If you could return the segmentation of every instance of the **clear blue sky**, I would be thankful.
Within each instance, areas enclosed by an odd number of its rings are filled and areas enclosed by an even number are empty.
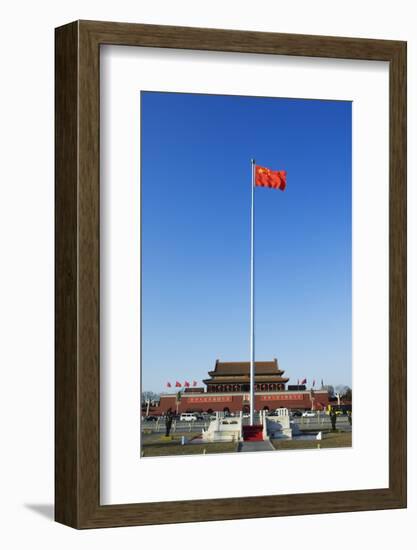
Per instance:
[[[260,165],[288,171],[286,191],[256,188],[255,288],[256,360],[270,360],[276,357],[292,383],[304,377],[328,384],[351,384],[351,102],[141,92],[142,275],[142,372],[143,390],[163,391],[166,381],[203,380],[217,359],[228,361],[249,360],[250,206],[251,156]]]

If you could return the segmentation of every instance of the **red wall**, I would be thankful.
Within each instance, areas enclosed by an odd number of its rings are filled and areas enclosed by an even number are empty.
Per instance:
[[[220,395],[214,394],[195,394],[193,395],[182,395],[180,402],[178,404],[178,413],[187,412],[197,412],[201,411],[206,412],[210,409],[213,411],[223,411],[226,407],[232,412],[238,412],[242,410],[244,405],[249,405],[249,394],[224,394]],[[282,392],[278,393],[261,394],[255,396],[255,406],[256,410],[262,410],[265,406],[272,410],[281,407],[285,407],[291,409],[311,409],[312,405],[309,392]],[[170,407],[174,414],[177,410],[176,395],[162,395],[159,407],[154,410],[155,414],[164,414]],[[327,392],[315,392],[315,409],[321,409],[321,404],[326,406],[328,402],[328,397]]]

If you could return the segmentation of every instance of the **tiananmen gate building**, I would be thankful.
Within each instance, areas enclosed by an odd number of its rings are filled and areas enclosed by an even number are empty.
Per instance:
[[[152,412],[156,414],[165,414],[170,408],[173,413],[194,412],[211,412],[220,411],[234,413],[242,411],[249,412],[250,362],[222,362],[217,359],[214,370],[208,372],[209,377],[203,381],[207,388],[185,388],[184,392],[172,393],[161,393],[159,405]],[[293,410],[321,410],[328,405],[328,390],[307,390],[305,386],[287,386],[289,378],[283,376],[285,371],[279,369],[278,362],[275,358],[273,361],[255,361],[255,407],[256,411],[265,410],[272,410],[283,407]]]

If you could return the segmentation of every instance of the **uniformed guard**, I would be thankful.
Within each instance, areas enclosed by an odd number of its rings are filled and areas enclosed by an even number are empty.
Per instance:
[[[169,437],[170,432],[173,420],[173,416],[172,411],[170,408],[167,412],[167,414],[165,420],[166,432],[165,436],[168,437]]]
[[[332,426],[332,430],[335,431],[336,429],[336,423],[337,417],[336,412],[334,408],[335,407],[332,407],[330,413],[330,418]]]

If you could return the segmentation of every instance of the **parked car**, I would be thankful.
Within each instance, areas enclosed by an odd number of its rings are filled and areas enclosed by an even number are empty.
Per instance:
[[[291,412],[292,417],[300,417],[302,416],[302,412],[299,410],[295,410]]]
[[[181,421],[186,421],[188,422],[197,420],[197,415],[194,413],[181,413],[180,420]]]
[[[157,421],[158,419],[158,417],[154,415],[149,415],[144,418],[145,421]]]
[[[302,417],[316,417],[316,412],[314,411],[305,411],[302,413]]]

